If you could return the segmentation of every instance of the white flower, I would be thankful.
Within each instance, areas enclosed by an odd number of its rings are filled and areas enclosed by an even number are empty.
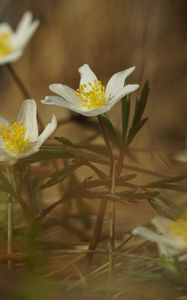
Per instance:
[[[102,85],[101,81],[99,81],[94,73],[87,64],[85,64],[79,68],[80,78],[81,76],[79,89],[76,91],[69,87],[65,85],[59,84],[53,84],[49,86],[50,90],[60,96],[47,96],[42,102],[46,104],[51,104],[64,107],[81,114],[85,116],[96,116],[105,113],[111,109],[115,103],[117,103],[121,98],[137,89],[140,86],[136,84],[129,84],[124,86],[124,83],[127,77],[134,71],[135,67],[132,67],[123,71],[117,73],[113,75],[107,83],[106,88]]]
[[[163,255],[167,257],[171,257],[179,254],[182,253],[187,250],[187,211],[185,211],[183,215],[175,221],[173,221],[165,217],[160,216],[156,216],[152,221],[152,223],[155,227],[156,228],[156,232],[148,228],[139,226],[132,231],[133,235],[138,235],[146,239],[157,243],[158,248],[161,256],[162,255]],[[186,260],[186,256],[184,256],[185,258]]]
[[[0,117],[0,161],[15,161],[22,158],[29,156],[39,151],[40,146],[42,145],[55,130],[57,125],[56,117],[53,115],[51,122],[48,124],[40,135],[38,134],[37,115],[37,109],[35,100],[29,99],[23,102],[22,106],[18,115],[17,121],[11,124],[4,118]]]
[[[0,65],[3,64],[12,62],[17,60],[23,53],[23,51],[26,45],[29,41],[39,25],[39,20],[36,20],[32,21],[32,13],[28,11],[29,12],[25,12],[23,16],[18,25],[17,29],[14,32],[11,27],[8,23],[1,23],[0,26]]]

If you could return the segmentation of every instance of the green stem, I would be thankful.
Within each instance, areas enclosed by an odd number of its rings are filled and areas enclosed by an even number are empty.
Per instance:
[[[114,159],[112,150],[110,142],[107,134],[105,128],[103,121],[103,117],[104,116],[100,115],[96,118],[98,118],[99,124],[103,138],[105,142],[105,144],[107,148],[111,163],[111,167],[112,165],[113,167],[113,163]],[[112,167],[111,168],[112,171]]]
[[[7,224],[8,222],[7,229],[7,255],[10,256],[12,255],[13,251],[13,203],[12,198],[10,195],[9,198],[7,206]],[[11,258],[9,259],[8,260],[8,269],[11,270],[13,266],[13,263]]]
[[[94,253],[93,251],[95,250],[100,239],[103,225],[104,217],[107,205],[107,199],[105,198],[106,199],[102,199],[100,203],[98,212],[97,217],[96,224],[94,230],[94,231],[89,247],[90,252],[87,254],[88,263],[90,263]],[[99,116],[101,115],[97,116],[100,127],[100,129],[108,151],[110,159],[110,172],[109,176],[111,176],[113,168],[113,165],[114,159],[111,147],[110,142],[103,123],[103,116]]]
[[[12,195],[8,195],[7,212],[7,256],[11,256],[13,252],[13,200]],[[7,164],[5,167],[8,179],[11,184],[14,185],[10,168],[11,167]],[[8,260],[8,269],[11,270],[13,266],[13,263],[11,258],[9,259]]]
[[[124,146],[122,143],[121,147],[118,159],[117,169],[116,171],[116,175],[119,177],[121,173],[123,166],[124,157],[125,151]]]
[[[112,211],[110,227],[110,238],[109,255],[109,282],[111,285],[111,281],[113,277],[115,268],[115,259],[114,255],[115,247],[115,202],[113,199],[112,204]],[[113,167],[112,179],[111,186],[111,195],[114,195],[115,193],[115,189],[116,171],[117,162],[118,161],[114,160]]]

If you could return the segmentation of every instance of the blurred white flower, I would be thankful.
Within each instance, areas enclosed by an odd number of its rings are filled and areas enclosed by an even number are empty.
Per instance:
[[[53,115],[51,122],[48,124],[40,135],[38,134],[37,115],[37,109],[35,100],[29,99],[23,102],[22,106],[18,115],[17,121],[11,124],[4,118],[0,117],[0,161],[15,161],[22,158],[29,156],[39,151],[40,146],[42,145],[55,130],[57,125],[56,117]]]
[[[86,116],[96,116],[105,113],[110,110],[113,106],[117,102],[126,95],[136,90],[140,86],[137,84],[131,84],[125,85],[125,81],[128,76],[134,71],[135,67],[132,67],[123,71],[117,73],[113,75],[107,83],[106,87],[99,81],[94,73],[87,64],[85,64],[79,68],[80,78],[81,76],[79,88],[76,91],[69,87],[65,85],[59,84],[53,84],[49,86],[50,90],[60,96],[47,96],[42,102],[45,104],[53,105],[62,106],[80,114]]]
[[[160,216],[156,216],[152,221],[152,223],[155,227],[156,228],[156,232],[150,229],[145,227],[141,227],[141,226],[136,228],[132,231],[133,235],[137,235],[151,241],[156,242],[161,256],[162,255],[163,255],[167,257],[171,257],[177,255],[186,251],[187,249],[187,211],[185,211],[182,215],[181,217],[174,221],[171,220],[165,217]],[[186,255],[184,255],[184,256],[186,260]]]
[[[11,27],[8,23],[1,23],[0,26],[0,65],[3,64],[12,62],[17,60],[23,53],[25,47],[38,27],[39,25],[39,20],[36,20],[32,21],[32,13],[28,11],[29,12],[25,12],[18,25],[17,29],[14,32]]]

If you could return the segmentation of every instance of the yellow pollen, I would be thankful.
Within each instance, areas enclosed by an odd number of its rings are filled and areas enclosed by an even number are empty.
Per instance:
[[[175,237],[179,237],[185,242],[187,242],[187,210],[185,210],[183,214],[182,213],[181,217],[176,220],[177,221],[172,222],[170,226],[171,230],[171,235]]]
[[[13,47],[11,39],[11,33],[7,31],[5,32],[0,33],[0,57],[3,57],[9,54],[13,51]]]
[[[100,81],[95,80],[93,84],[89,82],[86,84],[80,85],[79,89],[77,89],[77,91],[76,95],[82,102],[82,106],[83,106],[89,109],[96,109],[106,104],[106,97],[105,88]]]
[[[25,138],[26,129],[23,125],[22,122],[15,122],[11,124],[13,125],[1,125],[0,128],[0,134],[5,147],[8,151],[13,153],[15,154],[19,154],[25,152],[30,148],[29,143],[30,138],[29,137]]]

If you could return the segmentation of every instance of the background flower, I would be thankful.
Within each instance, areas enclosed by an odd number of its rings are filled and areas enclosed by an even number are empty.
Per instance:
[[[3,64],[15,61],[23,54],[23,51],[25,47],[38,27],[39,25],[39,20],[36,20],[32,21],[32,13],[28,11],[24,13],[24,14],[18,25],[16,30],[14,32],[11,27],[8,23],[4,23],[0,24],[0,64]]]
[[[152,223],[155,227],[156,228],[156,232],[150,229],[145,227],[139,226],[132,231],[133,235],[138,235],[146,239],[157,243],[158,248],[161,255],[163,255],[167,257],[171,257],[176,255],[186,250],[187,250],[187,222],[186,213],[184,213],[180,218],[175,221],[173,221],[165,217],[159,216],[155,216],[157,217],[153,218]]]

